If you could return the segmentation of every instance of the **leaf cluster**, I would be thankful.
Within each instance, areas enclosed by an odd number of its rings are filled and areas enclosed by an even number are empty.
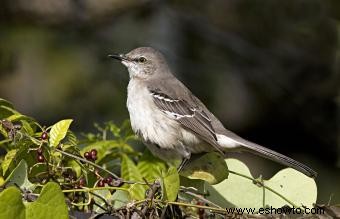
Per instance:
[[[119,126],[112,122],[108,122],[102,125],[95,124],[97,132],[82,134],[79,139],[70,129],[72,123],[71,119],[62,120],[50,126],[43,126],[34,119],[15,110],[12,104],[4,99],[0,99],[0,192],[0,218],[59,218],[67,218],[73,215],[86,212],[93,216],[109,215],[123,217],[161,217],[166,218],[190,216],[199,217],[227,215],[226,207],[263,207],[267,206],[280,207],[285,205],[297,207],[311,207],[316,200],[316,184],[313,180],[290,168],[284,169],[268,180],[253,177],[245,164],[235,159],[225,159],[216,153],[209,153],[196,156],[179,174],[176,165],[167,163],[154,156],[147,150],[141,152],[132,147],[137,140],[132,132],[128,120]],[[94,159],[89,159],[86,153],[95,153]]]

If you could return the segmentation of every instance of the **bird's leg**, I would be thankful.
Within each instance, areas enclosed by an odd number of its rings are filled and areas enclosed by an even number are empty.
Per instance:
[[[184,167],[185,167],[189,160],[191,156],[191,152],[189,150],[188,152],[188,147],[186,147],[180,140],[179,143],[177,150],[181,155],[183,158],[181,162],[181,163],[177,169],[179,173]]]
[[[177,169],[178,172],[180,172],[188,162],[189,160],[189,158],[183,158],[181,162],[181,163]]]

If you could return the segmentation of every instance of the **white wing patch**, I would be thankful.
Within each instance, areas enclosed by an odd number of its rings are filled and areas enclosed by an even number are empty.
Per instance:
[[[225,148],[236,148],[241,145],[236,141],[234,140],[233,139],[221,134],[216,134],[218,144],[222,147]]]
[[[194,108],[190,108],[190,110],[194,113],[190,114],[181,114],[173,111],[165,110],[160,110],[169,116],[175,119],[187,118],[191,118],[195,116],[196,109]],[[178,99],[172,99],[165,95],[159,94],[151,91],[150,94],[155,98],[166,102],[173,103],[181,101]]]
[[[160,94],[158,94],[154,92],[150,92],[151,95],[155,98],[169,102],[173,103],[174,102],[178,102],[181,100],[175,99],[171,99],[167,97]]]
[[[179,119],[187,117],[185,118],[191,118],[195,116],[194,113],[189,115],[184,115],[173,112],[168,111],[164,110],[161,111],[163,112],[169,116],[173,117],[175,119]]]

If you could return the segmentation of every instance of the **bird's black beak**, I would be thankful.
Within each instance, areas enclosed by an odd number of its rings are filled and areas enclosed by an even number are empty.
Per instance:
[[[120,61],[128,60],[126,56],[123,54],[109,54],[108,57],[116,59]]]

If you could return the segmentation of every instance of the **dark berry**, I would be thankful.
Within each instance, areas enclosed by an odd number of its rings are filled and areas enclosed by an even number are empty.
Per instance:
[[[92,149],[90,152],[92,156],[96,156],[97,154],[97,150],[96,149]]]
[[[91,156],[89,152],[86,152],[85,151],[84,156],[87,160],[91,159]]]
[[[42,148],[38,148],[37,150],[37,154],[40,155],[42,155],[43,151],[43,149]]]
[[[90,152],[91,159],[94,161],[97,160],[97,150],[96,149],[92,149]]]
[[[45,159],[44,158],[42,155],[38,155],[37,159],[39,163],[40,162],[44,162]]]
[[[105,184],[103,180],[99,180],[97,184],[98,187],[104,187]]]
[[[48,136],[48,133],[45,131],[44,131],[41,136],[42,141],[43,140],[47,140]]]
[[[111,186],[112,186],[112,184],[113,178],[110,176],[109,175],[106,179],[106,183]]]
[[[97,160],[97,156],[95,155],[93,156],[91,156],[92,161],[96,161]]]

